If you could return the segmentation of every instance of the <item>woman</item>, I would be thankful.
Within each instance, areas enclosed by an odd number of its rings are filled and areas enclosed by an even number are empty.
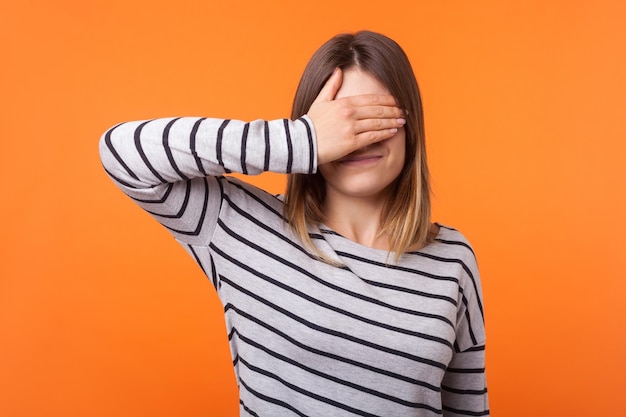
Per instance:
[[[484,370],[484,331],[480,283],[473,251],[459,231],[430,222],[429,188],[420,97],[409,60],[393,40],[371,31],[333,37],[315,53],[304,72],[294,100],[292,120],[246,122],[203,118],[162,119],[119,124],[104,134],[99,148],[106,171],[120,188],[173,233],[212,281],[224,306],[229,342],[240,393],[241,416],[378,416],[489,415]],[[248,175],[266,171],[289,173],[288,186],[284,199],[222,174],[237,171]]]

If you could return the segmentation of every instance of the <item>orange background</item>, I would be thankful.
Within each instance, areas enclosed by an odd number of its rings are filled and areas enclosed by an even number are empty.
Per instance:
[[[476,248],[483,277],[488,334],[488,379],[493,416],[626,416],[623,388],[626,384],[626,250],[626,7],[622,1],[405,1],[319,0],[312,2],[109,0],[2,1],[0,9],[1,72],[0,179],[2,185],[0,269],[0,416],[235,416],[239,405],[220,305],[207,279],[169,235],[116,189],[101,169],[96,145],[102,131],[119,121],[179,115],[269,119],[288,116],[293,93],[306,62],[321,43],[336,33],[368,28],[391,36],[404,47],[414,66],[423,94],[430,161],[433,175],[435,220],[463,230]],[[277,193],[283,190],[284,178],[268,174],[250,180]]]

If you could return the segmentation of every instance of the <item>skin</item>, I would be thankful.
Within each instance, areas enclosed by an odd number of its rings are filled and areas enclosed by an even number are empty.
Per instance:
[[[405,158],[405,140],[404,119],[398,118],[394,121],[397,127],[387,129],[387,137],[361,147],[333,160],[321,164],[317,167],[326,181],[326,197],[323,207],[327,225],[342,235],[362,245],[378,249],[389,250],[388,236],[380,234],[380,216],[384,203],[389,197],[389,187],[401,172]],[[336,91],[333,99],[337,100],[368,96],[389,96],[389,91],[373,75],[354,67],[344,71],[341,85]],[[329,145],[319,142],[317,147]]]
[[[343,73],[340,69],[336,69],[331,76],[312,105],[307,114],[314,124],[317,142],[318,166],[336,160],[368,145],[387,139],[396,134],[398,129],[405,124],[404,113],[397,105],[394,97],[389,94],[365,94],[335,98],[343,82]]]

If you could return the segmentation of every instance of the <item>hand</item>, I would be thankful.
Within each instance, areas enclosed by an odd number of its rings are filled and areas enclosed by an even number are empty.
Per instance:
[[[326,83],[310,108],[307,114],[314,124],[317,140],[318,165],[336,160],[370,144],[390,138],[405,124],[403,111],[398,107],[394,97],[390,95],[367,94],[334,99],[342,83],[342,72],[338,67]]]

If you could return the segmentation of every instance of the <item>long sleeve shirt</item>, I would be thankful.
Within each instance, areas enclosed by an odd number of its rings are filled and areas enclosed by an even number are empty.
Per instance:
[[[100,153],[105,170],[119,188],[170,231],[209,277],[223,305],[229,344],[240,395],[240,416],[489,416],[484,363],[485,336],[481,286],[474,251],[461,233],[442,224],[434,242],[419,250],[403,254],[397,263],[388,264],[388,253],[349,240],[322,224],[311,228],[309,234],[316,246],[327,256],[338,261],[336,266],[312,256],[284,221],[282,199],[225,174],[232,172],[255,174],[265,171],[312,174],[317,170],[316,136],[312,122],[305,116],[297,120],[241,121],[191,117],[122,123],[108,130],[100,140]]]

